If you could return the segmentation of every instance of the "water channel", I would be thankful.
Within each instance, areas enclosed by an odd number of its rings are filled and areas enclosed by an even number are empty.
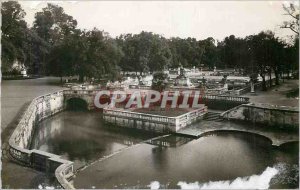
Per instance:
[[[101,112],[83,112],[65,111],[43,121],[37,129],[32,144],[33,148],[57,154],[74,162],[77,172],[74,183],[75,188],[181,188],[185,189],[200,188],[297,188],[299,183],[299,170],[298,143],[291,143],[279,148],[273,147],[268,140],[259,136],[252,134],[233,132],[220,132],[196,139],[172,135],[146,143],[141,142],[161,135],[130,129],[125,129],[105,125],[102,120]],[[104,160],[103,157],[119,152]],[[48,181],[44,186],[51,185]]]

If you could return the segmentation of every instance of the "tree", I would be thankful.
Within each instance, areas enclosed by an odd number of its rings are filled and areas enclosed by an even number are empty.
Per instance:
[[[38,59],[36,63],[39,65],[34,66],[38,69],[34,72],[43,73],[45,67],[49,68],[49,66],[45,66],[45,64],[50,62],[45,59],[49,56],[47,55],[54,54],[50,52],[53,51],[58,52],[55,50],[53,50],[53,47],[58,47],[64,40],[67,36],[74,33],[77,25],[77,21],[71,16],[65,13],[62,7],[48,3],[46,7],[42,9],[42,11],[35,13],[35,19],[33,25],[33,31],[37,33],[37,36],[49,44],[43,47],[45,48],[36,48],[35,51],[39,60]]]
[[[170,48],[171,56],[171,61],[170,63],[171,67],[175,68],[180,66],[187,67],[200,66],[201,64],[201,60],[203,57],[205,46],[207,46],[207,44],[205,40],[202,42],[197,41],[195,38],[189,38],[185,39],[177,38],[171,38],[168,43]]]
[[[279,75],[282,69],[284,61],[283,62],[284,52],[284,43],[274,36],[274,35],[275,34],[270,31],[266,31],[268,32],[260,32],[260,33],[256,35],[248,36],[248,42],[250,45],[250,49],[252,54],[251,56],[253,57],[253,61],[257,68],[259,73],[263,79],[263,90],[266,90],[266,85],[265,78],[266,74],[268,74],[270,79],[271,79],[272,70],[274,72],[276,79],[276,84],[279,84]],[[270,85],[271,86],[273,82],[269,79]]]
[[[8,1],[2,3],[1,11],[2,17],[2,24],[1,28],[2,32],[2,36],[1,40],[2,46],[2,58],[1,56],[2,64],[2,71],[6,71],[10,70],[13,63],[17,61],[18,62],[24,62],[25,57],[24,52],[24,45],[26,36],[27,24],[24,20],[24,17],[26,14],[19,3],[15,1]]]
[[[296,72],[293,76],[297,78],[299,73],[299,40],[300,39],[296,38],[293,44],[291,44],[285,45],[284,50],[284,55],[282,71],[281,73],[287,73],[288,79],[290,75],[291,70],[293,72],[297,71]]]
[[[168,85],[167,81],[168,77],[168,75],[162,72],[158,72],[153,75],[152,85],[152,89],[155,90],[162,92],[167,86]]]
[[[220,66],[222,68],[229,68],[242,69],[246,71],[249,71],[249,66],[252,65],[251,62],[249,47],[249,44],[247,43],[247,39],[237,38],[233,35],[232,35],[228,37],[227,37],[221,42],[218,43],[218,51],[220,58],[219,58],[221,63]]]
[[[292,3],[290,3],[289,6],[287,6],[284,4],[283,3],[283,8],[285,12],[285,15],[287,15],[292,19],[288,21],[286,21],[281,25],[281,28],[287,28],[294,32],[295,34],[299,35],[299,7]]]
[[[203,64],[207,66],[211,69],[213,69],[217,64],[219,57],[218,55],[217,57],[217,48],[215,44],[215,40],[211,37],[204,40],[200,41],[199,40],[199,44],[198,53],[200,53],[200,64]]]
[[[114,40],[108,36],[108,34],[95,28],[90,31],[83,31],[77,30],[72,33],[64,38],[64,40],[53,47],[49,57],[48,67],[49,73],[60,77],[68,75],[79,75],[79,81],[83,82],[85,77],[96,77],[98,78],[102,76],[109,77],[112,79],[116,77],[118,72],[117,67],[122,55],[121,51]]]
[[[262,82],[262,86],[263,90],[266,90],[266,81],[265,77],[267,73],[267,69],[269,64],[269,58],[270,54],[265,50],[267,50],[266,45],[266,41],[268,38],[269,37],[267,33],[262,32],[257,35],[248,36],[247,38],[248,38],[252,55],[253,58],[253,62],[257,68],[258,71],[263,80]]]
[[[86,58],[84,58],[81,65],[80,63],[78,69],[78,73],[81,77],[84,75],[90,77],[98,77],[103,76],[109,74],[109,78],[115,79],[118,71],[118,65],[123,55],[122,50],[118,46],[115,40],[111,38],[108,34],[103,31],[99,31],[98,29],[94,28],[93,30],[85,33],[86,44],[85,49],[86,47]],[[83,69],[83,72],[80,70]]]
[[[65,13],[62,7],[48,3],[47,7],[43,8],[41,12],[37,12],[35,15],[35,20],[33,26],[34,29],[41,38],[53,45],[63,40],[64,36],[66,36],[74,32],[75,29],[77,25],[77,21],[71,16]]]
[[[80,62],[82,61],[81,56],[81,52],[79,47],[80,43],[80,38],[81,32],[79,31],[75,33],[64,38],[62,42],[57,44],[53,46],[51,52],[49,53],[49,57],[47,61],[47,74],[51,74],[52,75],[61,77],[61,83],[62,81],[62,77],[64,76],[73,75],[75,72],[76,66],[78,61]]]
[[[164,37],[148,32],[142,32],[136,35],[128,34],[117,37],[117,42],[122,49],[124,53],[124,57],[120,60],[120,66],[123,71],[139,71],[140,73],[144,72],[148,72],[161,71],[170,64],[171,60],[171,52],[168,45],[167,41]]]

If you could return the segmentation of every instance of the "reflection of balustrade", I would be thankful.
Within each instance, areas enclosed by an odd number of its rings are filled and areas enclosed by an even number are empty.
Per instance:
[[[98,92],[100,91],[94,90],[65,90],[64,89],[63,94],[68,95],[75,95],[73,94],[82,95],[94,95]]]

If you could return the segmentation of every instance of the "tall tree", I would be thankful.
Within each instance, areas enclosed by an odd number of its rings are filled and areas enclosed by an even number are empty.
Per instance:
[[[279,41],[280,40],[273,35],[275,34],[270,31],[265,31],[267,32],[261,32],[258,34],[247,37],[249,41],[251,51],[253,58],[253,60],[258,69],[259,74],[260,74],[263,79],[263,89],[266,90],[266,86],[265,77],[268,73],[270,79],[272,72],[274,72],[276,77],[276,84],[279,84],[279,73],[281,72],[283,60],[284,46],[283,42]],[[271,86],[272,85],[271,80],[270,81],[269,80]]]
[[[199,47],[197,51],[198,55],[199,57],[200,55],[200,64],[204,64],[205,65],[211,69],[215,67],[213,66],[217,66],[219,60],[219,56],[217,56],[217,48],[215,44],[215,40],[211,37],[208,38],[204,40],[199,41]]]
[[[24,17],[26,14],[19,3],[15,1],[8,1],[2,3],[1,11],[2,17],[2,27],[1,25],[2,35],[1,41],[2,47],[2,71],[8,71],[11,67],[14,62],[24,62],[25,58],[24,45],[26,38],[27,23],[24,21]]]
[[[49,54],[53,50],[52,47],[59,46],[59,43],[63,43],[64,38],[71,34],[75,31],[77,25],[77,21],[71,16],[65,13],[62,7],[48,3],[46,7],[42,9],[42,11],[35,13],[35,19],[33,25],[33,31],[36,32],[39,37],[48,43],[47,49],[43,49],[37,48],[35,53],[38,54],[39,60],[37,61],[38,65],[34,67],[39,69],[35,72],[44,73],[45,63],[52,63],[46,60]]]
[[[120,65],[123,71],[139,71],[140,73],[144,72],[148,72],[161,71],[170,64],[171,60],[171,52],[168,45],[167,41],[164,37],[148,32],[143,31],[139,34],[133,35],[132,34],[122,35],[117,38],[117,42],[120,46],[124,52],[124,56],[121,60]]]

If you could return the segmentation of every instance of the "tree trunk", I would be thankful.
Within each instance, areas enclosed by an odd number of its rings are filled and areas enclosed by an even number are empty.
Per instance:
[[[84,82],[84,76],[81,72],[81,74],[79,74],[79,82]]]
[[[279,74],[277,70],[277,69],[274,70],[275,76],[275,85],[279,85]]]
[[[60,83],[63,84],[63,78],[64,77],[60,76]]]
[[[269,75],[269,81],[270,89],[272,86],[272,78],[271,74],[272,74],[270,70]]]
[[[267,90],[266,86],[265,75],[261,75],[263,80],[262,81],[262,90],[265,91]]]

